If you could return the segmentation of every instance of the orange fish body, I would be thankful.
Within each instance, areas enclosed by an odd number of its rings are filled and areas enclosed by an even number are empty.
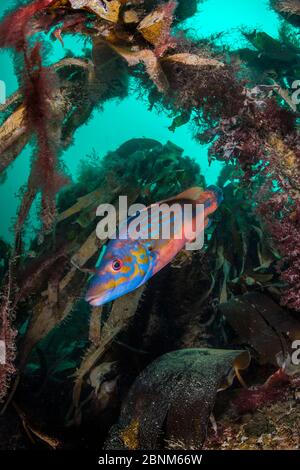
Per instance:
[[[86,295],[86,299],[91,305],[98,306],[115,299],[137,288],[146,282],[174,259],[177,254],[184,248],[186,244],[195,241],[199,235],[204,235],[204,230],[209,222],[208,216],[216,211],[223,198],[221,189],[211,186],[204,191],[200,188],[192,188],[173,198],[151,205],[129,220],[119,228],[117,238],[109,241],[105,251],[97,265],[96,273],[91,280]]]

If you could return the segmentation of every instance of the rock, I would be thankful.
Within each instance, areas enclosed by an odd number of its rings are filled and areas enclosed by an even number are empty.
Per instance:
[[[246,369],[249,364],[249,354],[245,351],[239,351],[208,349],[184,349],[169,353],[157,359],[146,368],[135,381],[122,408],[119,423],[112,429],[105,447],[110,450],[115,449],[157,449],[164,448],[164,442],[181,442],[185,449],[201,448],[206,436],[207,427],[213,408],[217,392],[226,388],[232,384],[233,377],[232,371],[238,369]]]

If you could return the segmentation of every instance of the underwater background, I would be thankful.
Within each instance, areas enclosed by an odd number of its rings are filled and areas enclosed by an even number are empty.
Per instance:
[[[115,449],[240,450],[300,449],[300,119],[300,0],[19,0],[0,3],[0,80],[6,84],[7,100],[0,108],[0,449]],[[189,251],[171,237],[167,240],[101,240],[95,232],[100,219],[96,211],[100,203],[118,207],[118,196],[127,195],[129,205],[138,202],[148,207],[160,201],[202,202],[205,216],[204,245],[201,250]]]
[[[133,90],[128,97],[122,100],[115,99],[105,103],[102,110],[95,110],[89,122],[76,131],[75,143],[63,153],[63,159],[73,179],[76,179],[76,172],[80,161],[94,150],[102,157],[109,151],[113,151],[126,140],[138,137],[152,138],[164,143],[170,140],[184,149],[184,153],[194,158],[200,165],[208,185],[216,182],[221,166],[219,162],[208,163],[207,147],[194,141],[192,131],[188,124],[177,129],[173,132],[168,130],[173,121],[166,112],[149,111],[149,104],[142,101]],[[243,26],[252,29],[258,28],[275,37],[278,35],[279,19],[275,12],[270,8],[267,1],[261,0],[230,0],[226,2],[222,0],[208,0],[203,3],[199,2],[198,13],[191,18],[180,24],[180,29],[188,30],[190,36],[196,38],[204,38],[217,33],[224,32],[221,42],[233,49],[237,47],[242,47],[245,41],[239,29]],[[19,189],[27,180],[29,173],[31,148],[27,146],[23,151],[16,162],[8,169],[5,180],[0,187],[0,200],[3,201],[0,234],[6,241],[12,241],[13,235],[13,223],[19,202],[17,195]],[[18,88],[11,52],[0,51],[0,79],[6,83],[8,97]],[[79,56],[84,43],[78,37],[74,38],[65,37],[64,42],[64,47],[57,41],[51,45],[51,55],[47,59],[49,63],[59,61],[64,55],[66,50],[70,49]],[[7,10],[13,8],[14,0],[6,0],[0,4],[0,18],[4,15]],[[31,215],[34,222],[38,227],[34,210]],[[22,2],[15,2],[16,6]]]

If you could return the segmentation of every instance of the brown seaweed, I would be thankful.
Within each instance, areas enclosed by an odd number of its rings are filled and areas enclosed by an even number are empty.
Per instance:
[[[235,338],[232,343],[247,346],[254,356],[262,365],[267,364],[273,364],[276,368],[279,364],[279,356],[287,357],[293,351],[291,347],[293,342],[299,337],[300,331],[300,323],[277,305],[270,297],[258,292],[252,292],[244,295],[236,297],[227,303],[220,305],[220,311],[235,332]]]
[[[216,424],[211,415],[218,390],[229,387],[235,374],[245,387],[238,370],[249,366],[248,351],[225,349],[235,347],[249,350],[253,358],[249,391],[231,388],[227,396],[239,415],[272,404],[296,390],[298,370],[289,363],[292,341],[299,336],[299,192],[300,188],[298,110],[286,88],[297,78],[299,47],[296,36],[284,24],[277,40],[262,31],[242,31],[250,46],[229,54],[215,46],[214,40],[193,41],[174,33],[173,26],[195,12],[196,1],[180,2],[104,0],[105,9],[93,0],[36,0],[8,15],[0,26],[0,45],[14,49],[25,66],[19,89],[0,110],[3,114],[0,129],[0,172],[7,170],[28,142],[35,142],[31,173],[24,191],[15,227],[14,245],[5,258],[1,302],[0,338],[7,342],[8,363],[0,366],[0,399],[10,391],[5,410],[17,414],[30,440],[38,439],[50,445],[57,442],[56,433],[62,447],[67,446],[67,426],[71,427],[81,447],[93,437],[97,447],[106,440],[106,448],[202,449],[210,417],[215,431]],[[119,194],[127,194],[130,202],[138,201],[147,204],[163,199],[194,185],[206,186],[199,166],[172,142],[161,143],[151,139],[132,139],[101,159],[93,154],[84,160],[78,182],[60,190],[65,181],[59,156],[73,141],[75,131],[88,120],[96,107],[115,97],[122,99],[128,95],[130,77],[134,78],[140,93],[152,107],[169,112],[173,120],[170,131],[189,122],[198,141],[210,144],[210,158],[220,160],[226,165],[217,183],[224,189],[224,201],[207,232],[203,253],[180,253],[173,263],[142,289],[102,308],[90,309],[82,300],[88,277],[104,242],[96,239],[96,208],[101,203],[117,204]],[[44,50],[31,35],[42,31],[52,33],[52,39],[63,42],[65,33],[80,33],[91,40],[92,52],[84,59],[69,57],[49,67],[42,66]],[[32,242],[29,253],[24,252],[23,242],[26,220],[39,192],[42,196],[43,229]],[[290,22],[298,23],[298,1],[272,1],[274,8]],[[53,408],[56,416],[52,433],[48,429]],[[276,372],[263,384],[258,383],[261,374],[265,379],[270,372]],[[16,383],[8,389],[14,375]]]

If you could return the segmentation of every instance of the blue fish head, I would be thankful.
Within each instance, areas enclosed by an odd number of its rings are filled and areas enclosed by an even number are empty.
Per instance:
[[[112,301],[132,291],[144,283],[150,267],[150,258],[147,250],[140,242],[125,240],[111,240],[108,244],[104,254],[101,255],[97,264],[96,273],[90,281],[86,295],[86,301],[95,306],[99,306]]]

